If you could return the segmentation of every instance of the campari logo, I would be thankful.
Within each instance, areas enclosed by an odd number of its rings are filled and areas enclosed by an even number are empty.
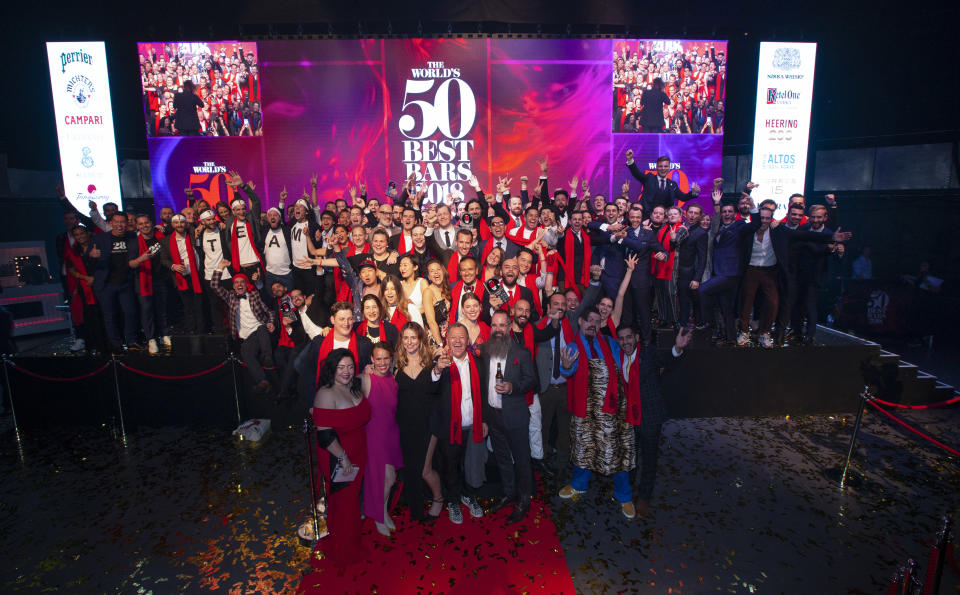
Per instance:
[[[412,68],[410,78],[406,81],[401,114],[397,122],[400,132],[407,140],[402,141],[402,153],[407,177],[415,172],[417,180],[429,183],[425,200],[428,204],[441,202],[450,194],[462,194],[463,183],[472,177],[470,154],[475,142],[468,137],[476,123],[477,111],[476,98],[469,84],[460,77],[460,68],[446,66],[442,61],[430,61],[422,68]]]

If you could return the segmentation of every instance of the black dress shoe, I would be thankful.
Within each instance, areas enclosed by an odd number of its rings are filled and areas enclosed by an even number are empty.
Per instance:
[[[514,524],[523,520],[529,511],[530,507],[530,498],[521,498],[517,505],[507,519],[507,524]]]
[[[493,504],[490,508],[490,513],[495,513],[503,509],[508,505],[517,501],[516,496],[503,496]]]
[[[532,459],[532,466],[533,470],[547,478],[551,479],[555,476],[555,472],[541,459]]]

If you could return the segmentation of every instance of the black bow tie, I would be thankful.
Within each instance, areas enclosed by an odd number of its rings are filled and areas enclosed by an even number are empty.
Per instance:
[[[464,285],[464,292],[473,292],[474,286],[472,285]]]
[[[240,296],[239,294],[239,299],[247,299],[248,297],[248,295],[246,294],[241,294]]]

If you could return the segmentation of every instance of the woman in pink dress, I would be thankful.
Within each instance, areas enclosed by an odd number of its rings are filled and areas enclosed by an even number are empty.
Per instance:
[[[379,532],[388,537],[395,526],[387,511],[390,491],[396,479],[396,470],[403,467],[399,430],[396,420],[398,397],[398,385],[392,373],[393,348],[389,343],[379,342],[374,345],[372,353],[372,363],[360,377],[362,390],[373,412],[367,427],[367,453],[363,491],[363,508],[365,516],[373,519]]]

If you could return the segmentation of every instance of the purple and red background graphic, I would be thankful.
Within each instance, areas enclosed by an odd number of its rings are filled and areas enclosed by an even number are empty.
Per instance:
[[[575,176],[588,180],[593,194],[617,195],[628,172],[623,154],[632,147],[641,169],[664,153],[679,167],[672,174],[685,191],[693,181],[700,183],[707,203],[712,180],[720,175],[722,135],[611,134],[611,57],[616,40],[372,39],[368,40],[272,41],[257,43],[265,127],[263,137],[229,138],[148,138],[156,208],[184,206],[184,187],[210,191],[209,183],[216,180],[221,200],[228,195],[217,168],[238,171],[245,181],[254,181],[265,208],[276,204],[284,187],[293,199],[309,188],[310,175],[318,174],[318,197],[322,202],[348,196],[348,187],[365,182],[370,197],[381,197],[389,181],[402,182],[412,170],[432,185],[427,199],[438,200],[453,190],[473,197],[467,181],[474,174],[486,192],[492,192],[500,175],[513,177],[513,192],[519,191],[519,177],[526,174],[534,187],[540,158],[548,156],[550,192],[567,184]],[[634,181],[630,193],[635,199],[640,186]]]

